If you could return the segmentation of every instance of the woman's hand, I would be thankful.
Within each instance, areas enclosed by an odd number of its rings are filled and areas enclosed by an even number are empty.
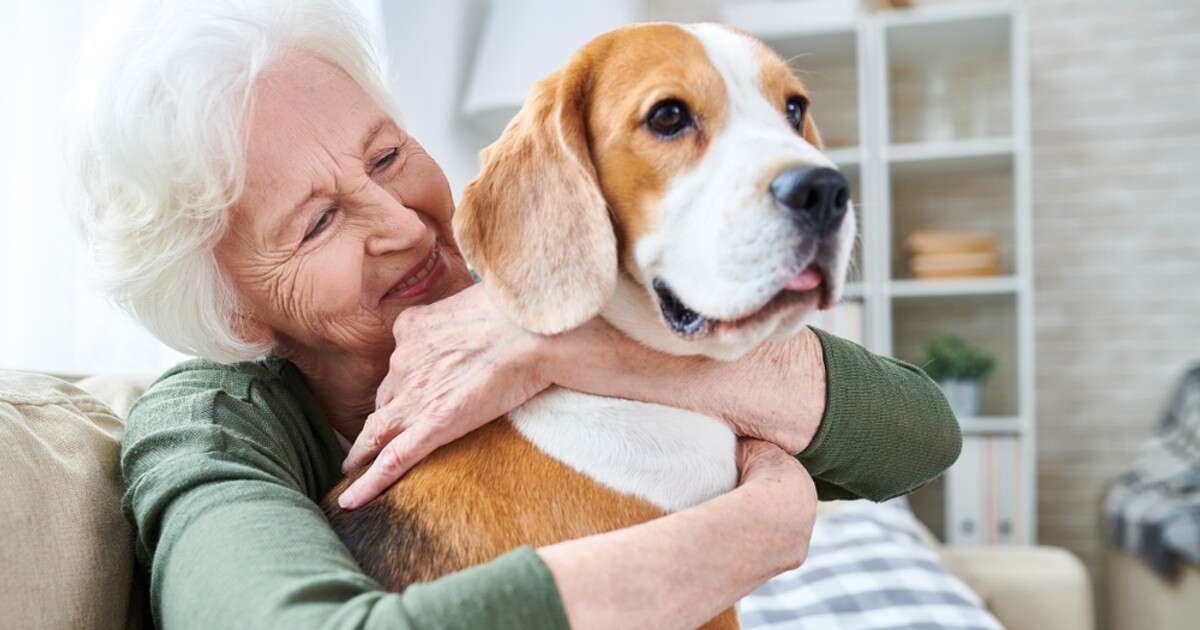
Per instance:
[[[405,309],[393,326],[396,343],[387,374],[378,390],[375,412],[369,416],[343,464],[343,472],[355,471],[375,459],[368,471],[356,480],[338,499],[344,509],[360,508],[400,478],[408,469],[437,448],[506,413],[533,397],[551,383],[542,376],[539,365],[546,338],[524,330],[507,320],[489,301],[482,285],[475,285],[434,304]]]
[[[761,506],[756,512],[762,518],[766,531],[760,542],[771,545],[783,563],[779,571],[797,568],[807,556],[818,500],[815,485],[806,468],[794,457],[773,443],[751,438],[740,438],[738,444],[739,490],[745,492],[754,491]]]
[[[370,501],[433,450],[514,409],[552,384],[598,395],[639,400],[692,410],[724,419],[738,435],[771,441],[794,454],[804,449],[821,422],[825,399],[825,371],[819,343],[809,329],[784,342],[769,342],[737,361],[720,361],[704,357],[668,355],[646,348],[597,317],[574,330],[549,338],[531,333],[510,322],[490,302],[482,285],[476,285],[437,303],[403,310],[394,326],[396,345],[387,374],[378,391],[376,410],[366,421],[342,467],[346,474],[376,461],[338,499],[344,509],[354,509]]]
[[[739,444],[740,484],[735,490],[688,509],[631,527],[537,549],[553,575],[572,629],[624,627],[689,628],[700,626],[768,579],[805,561],[816,511],[816,490],[805,468],[776,445],[755,440],[742,440]]]

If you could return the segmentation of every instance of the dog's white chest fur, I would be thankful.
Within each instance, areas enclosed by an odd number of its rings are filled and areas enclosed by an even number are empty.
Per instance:
[[[543,452],[612,489],[639,497],[667,511],[676,511],[696,504],[732,489],[737,483],[736,437],[725,424],[713,418],[685,410],[653,404],[596,396],[559,388],[551,388],[510,413],[509,418],[518,431]]]

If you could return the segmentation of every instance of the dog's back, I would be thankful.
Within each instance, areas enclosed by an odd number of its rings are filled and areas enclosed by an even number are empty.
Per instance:
[[[725,425],[705,416],[658,405],[598,397],[555,388],[539,395],[506,417],[491,423],[435,451],[376,500],[352,513],[339,509],[334,499],[352,480],[346,479],[328,495],[323,504],[333,527],[365,571],[393,591],[486,561],[524,544],[536,547],[630,526],[708,499],[732,488],[736,482],[733,435]]]

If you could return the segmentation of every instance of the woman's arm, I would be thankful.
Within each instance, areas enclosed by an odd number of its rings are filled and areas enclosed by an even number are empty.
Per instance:
[[[687,409],[725,420],[738,435],[768,440],[793,454],[804,451],[818,431],[826,412],[826,366],[820,338],[807,327],[791,339],[767,342],[736,361],[722,361],[700,356],[677,356],[657,352],[625,336],[602,320],[595,320],[546,344],[541,368],[545,373],[544,379],[561,386],[594,394],[643,401]]]
[[[662,354],[635,342],[598,319],[547,345],[547,359],[540,364],[552,383],[580,391],[681,407],[724,419],[738,434],[770,441],[797,455],[816,480],[821,499],[866,498],[880,501],[910,492],[937,476],[956,460],[962,443],[959,425],[940,389],[919,368],[898,360],[872,354],[859,345],[807,326],[794,338],[766,343],[741,358],[730,362]]]
[[[353,509],[372,499],[432,450],[513,409],[549,385],[556,384],[586,392],[686,408],[725,419],[741,435],[768,440],[797,455],[813,475],[822,499],[861,498],[884,500],[910,491],[936,477],[956,459],[962,444],[958,424],[939,389],[918,367],[873,354],[855,344],[807,327],[793,339],[768,343],[736,361],[667,355],[645,348],[598,319],[559,336],[542,337],[517,328],[492,306],[480,284],[436,304],[406,309],[394,326],[397,342],[389,374],[379,389],[376,412],[370,416],[343,464],[346,472],[371,464],[369,469],[339,499],[344,508]]]
[[[299,484],[309,469],[268,410],[287,408],[271,391],[228,374],[203,375],[192,372],[156,384],[131,414],[120,463],[127,487],[123,506],[136,527],[138,559],[151,569],[151,602],[159,627],[419,628],[440,627],[545,628],[584,627],[613,627],[608,616],[618,612],[622,627],[693,627],[730,604],[761,580],[802,561],[815,510],[815,491],[802,467],[773,446],[755,442],[742,462],[743,482],[736,491],[704,505],[626,530],[534,550],[521,548],[494,561],[407,589],[403,594],[388,593],[361,572]],[[228,389],[209,387],[217,379]]]
[[[154,384],[129,413],[120,462],[125,489],[122,508],[135,529],[135,545],[140,567],[150,571],[150,604],[157,626],[168,630],[212,628],[418,628],[450,627],[565,628],[566,616],[549,571],[532,548],[518,549],[490,563],[407,589],[403,594],[389,593],[363,573],[332,530],[312,496],[335,469],[320,460],[324,448],[305,433],[306,419],[297,415],[295,401],[279,388],[279,381],[237,370],[204,367],[179,370]]]
[[[738,446],[742,478],[738,489],[698,506],[634,527],[538,549],[556,579],[572,628],[694,628],[707,621],[774,575],[800,565],[807,553],[816,506],[815,487],[802,466],[776,446],[756,440],[745,440]]]

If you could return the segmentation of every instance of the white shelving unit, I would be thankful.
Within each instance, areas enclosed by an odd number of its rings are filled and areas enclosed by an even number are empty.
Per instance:
[[[997,369],[985,388],[982,416],[959,419],[965,438],[964,455],[945,477],[912,497],[917,514],[949,543],[1034,543],[1036,491],[1030,205],[1027,43],[1025,9],[1019,2],[975,2],[860,15],[853,23],[820,29],[779,27],[796,21],[779,20],[769,28],[738,22],[737,5],[727,6],[722,19],[753,32],[790,61],[809,88],[816,122],[831,145],[826,153],[851,179],[861,230],[860,245],[844,301],[860,304],[864,344],[873,351],[919,363],[919,347],[930,335],[949,331],[987,348],[997,356]],[[995,277],[930,280],[910,279],[898,250],[907,232],[918,228],[987,229],[998,235],[1004,272]],[[921,135],[921,106],[911,106],[911,75],[927,70],[930,64],[940,64],[952,81],[977,81],[969,91],[952,84],[950,113],[972,108],[990,113],[986,124],[957,125],[952,136],[926,140]]]

